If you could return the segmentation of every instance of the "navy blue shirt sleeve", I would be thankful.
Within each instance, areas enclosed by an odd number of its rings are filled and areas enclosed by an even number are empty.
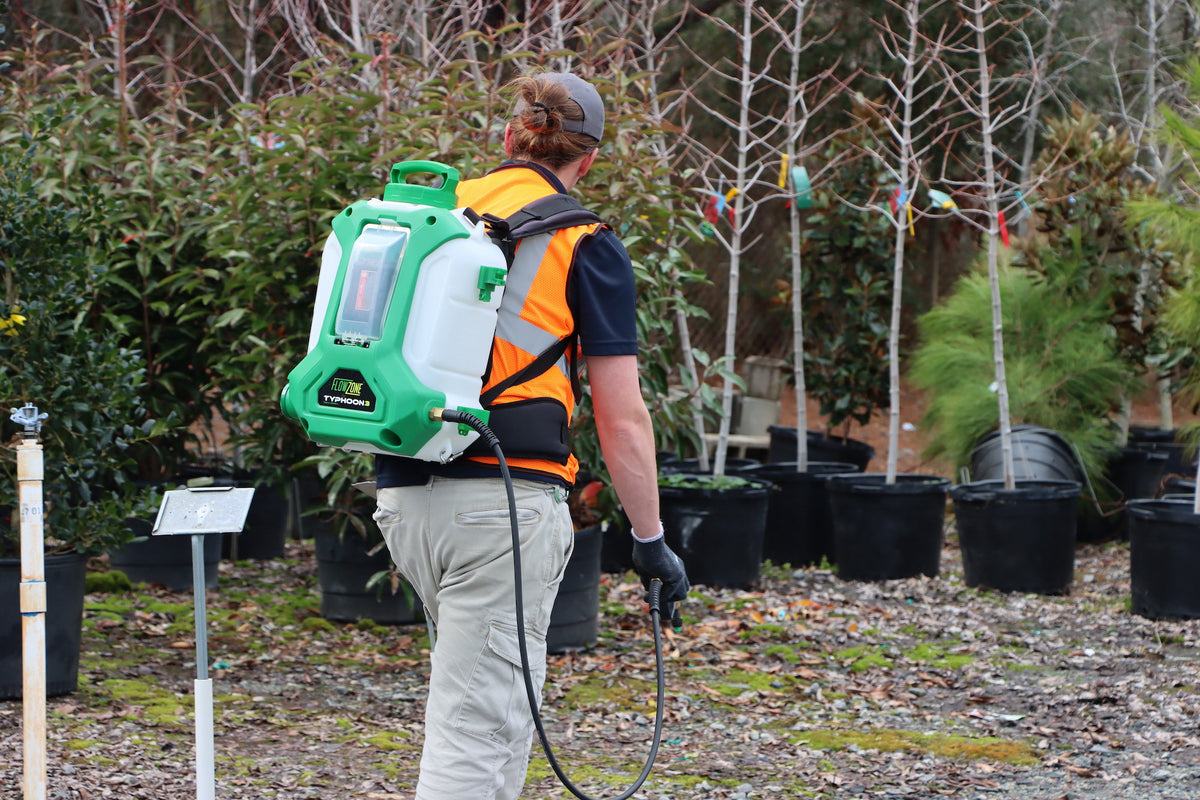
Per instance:
[[[638,355],[636,319],[636,283],[630,258],[619,238],[611,229],[601,228],[597,233],[581,240],[578,246],[570,283],[570,300],[584,356]]]

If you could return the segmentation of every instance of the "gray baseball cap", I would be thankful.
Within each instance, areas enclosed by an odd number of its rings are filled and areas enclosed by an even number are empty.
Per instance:
[[[583,120],[563,119],[563,129],[570,132],[582,133],[598,141],[602,138],[604,126],[604,107],[598,91],[589,83],[573,73],[543,73],[537,77],[561,84],[568,90],[569,98],[581,109]],[[514,113],[520,113],[525,107],[524,102],[519,102]]]

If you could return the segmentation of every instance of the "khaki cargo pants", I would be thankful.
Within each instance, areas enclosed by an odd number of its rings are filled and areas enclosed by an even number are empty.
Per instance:
[[[379,489],[375,516],[396,565],[418,593],[437,629],[425,721],[425,739],[415,800],[517,800],[524,784],[533,734],[516,635],[511,535],[507,497],[502,479],[455,479],[434,477],[424,486]],[[518,479],[513,481],[519,520],[527,649],[538,696],[545,678],[545,639],[554,599],[573,545],[573,529],[563,489],[542,483]]]

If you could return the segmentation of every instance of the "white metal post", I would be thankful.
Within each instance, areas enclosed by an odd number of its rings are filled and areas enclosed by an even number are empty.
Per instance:
[[[212,682],[208,675],[207,624],[205,596],[206,588],[204,556],[204,534],[193,534],[191,538],[194,593],[194,613],[196,636],[196,678],[194,683],[197,800],[215,800],[215,759],[213,713],[213,691]]]
[[[197,800],[215,800],[215,767],[213,685],[208,673],[207,615],[205,594],[206,582],[204,559],[204,543],[206,535],[241,532],[255,489],[212,486],[166,491],[151,535],[190,535],[191,541],[196,636],[196,676],[194,688]]]
[[[43,451],[38,436],[45,414],[39,414],[36,407],[27,404],[22,409],[12,409],[11,419],[25,428],[16,456],[17,464],[21,544],[21,582],[19,587],[20,609],[22,618],[23,720],[24,800],[45,800],[47,776],[46,735],[46,651],[45,618],[47,598],[44,567],[43,481],[44,477]]]

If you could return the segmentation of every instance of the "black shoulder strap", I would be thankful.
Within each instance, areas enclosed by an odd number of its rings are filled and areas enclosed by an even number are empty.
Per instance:
[[[502,249],[510,265],[515,253],[516,244],[519,239],[578,225],[602,223],[602,219],[593,212],[583,207],[577,199],[569,195],[556,193],[531,202],[507,218],[503,218],[490,214],[482,215],[492,237]]]
[[[592,224],[603,222],[599,216],[587,209],[575,198],[569,195],[556,193],[539,199],[528,204],[507,219],[510,238],[518,239],[577,225]]]

